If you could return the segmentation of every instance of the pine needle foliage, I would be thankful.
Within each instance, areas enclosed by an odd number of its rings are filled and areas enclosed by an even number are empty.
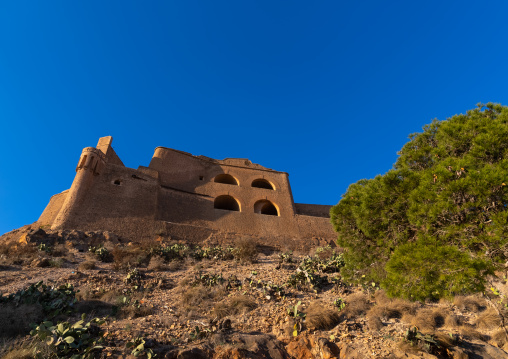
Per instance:
[[[369,180],[361,180],[351,185],[340,201],[331,211],[331,221],[338,234],[338,244],[346,249],[344,254],[345,264],[342,270],[343,277],[353,281],[371,280],[382,283],[388,294],[416,300],[434,299],[484,290],[485,275],[493,272],[497,264],[505,262],[508,258],[508,107],[489,103],[443,121],[436,120],[423,127],[423,132],[411,134],[409,142],[404,145],[392,170]]]

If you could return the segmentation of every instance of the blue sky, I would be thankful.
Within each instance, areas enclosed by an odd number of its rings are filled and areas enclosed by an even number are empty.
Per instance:
[[[82,147],[95,146],[99,137],[113,135],[115,150],[128,167],[147,166],[156,146],[163,146],[220,159],[231,157],[247,158],[264,166],[289,173],[296,203],[336,204],[350,183],[389,171],[409,133],[417,132],[434,118],[443,119],[469,110],[479,102],[508,103],[508,27],[506,21],[508,2],[430,1],[319,1],[13,1],[0,1],[0,234],[36,220],[52,196],[70,187]]]

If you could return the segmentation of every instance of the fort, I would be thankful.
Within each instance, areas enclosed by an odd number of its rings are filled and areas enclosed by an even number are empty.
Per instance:
[[[329,220],[329,211],[331,206],[294,203],[287,173],[269,169],[245,159],[233,158],[218,160],[163,147],[157,147],[148,167],[139,166],[137,170],[126,167],[111,146],[112,136],[99,138],[97,146],[84,148],[77,165],[76,174],[70,189],[53,196],[37,222],[41,226],[49,227],[53,230],[75,229],[85,231],[108,230],[130,240],[152,239],[158,236],[194,242],[212,242],[223,243],[239,236],[249,236],[269,245],[299,243],[309,246],[324,243],[332,243],[336,237]]]

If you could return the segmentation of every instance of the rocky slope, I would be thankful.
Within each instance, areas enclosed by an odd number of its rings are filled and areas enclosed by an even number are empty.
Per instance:
[[[125,243],[112,233],[67,231],[53,232],[27,226],[0,237],[0,293],[4,294],[0,307],[0,321],[6,324],[0,332],[4,343],[0,352],[7,358],[31,357],[34,349],[50,357],[55,352],[29,335],[28,321],[39,322],[50,315],[40,303],[16,302],[8,296],[41,281],[50,286],[72,285],[78,291],[70,312],[59,312],[51,320],[75,323],[84,312],[87,320],[97,317],[106,317],[104,323],[94,326],[102,347],[91,352],[94,357],[116,357],[207,358],[508,358],[507,334],[504,325],[506,280],[493,279],[493,290],[483,295],[460,297],[437,303],[417,303],[388,298],[375,282],[353,286],[343,283],[337,270],[341,259],[331,248],[322,248],[310,253],[279,252],[269,248],[258,248],[246,239],[239,240],[235,249],[217,248],[192,249],[164,238],[154,239],[153,243]]]

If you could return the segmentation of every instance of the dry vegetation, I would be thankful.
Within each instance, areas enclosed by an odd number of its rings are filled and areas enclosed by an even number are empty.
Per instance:
[[[133,349],[125,349],[128,342],[141,338],[147,343],[139,357],[154,352],[163,357],[168,350],[180,351],[199,347],[213,357],[213,348],[225,358],[236,349],[227,339],[235,333],[268,333],[288,348],[301,339],[320,338],[337,347],[347,344],[362,358],[398,358],[408,353],[424,351],[441,359],[465,343],[480,341],[494,347],[508,349],[508,339],[502,325],[504,319],[493,306],[500,298],[487,299],[478,295],[454,297],[453,302],[423,303],[388,297],[384,291],[370,284],[353,286],[343,282],[334,268],[339,262],[332,247],[319,248],[308,255],[289,253],[260,254],[254,241],[242,237],[234,248],[194,248],[178,243],[113,245],[96,241],[84,248],[61,243],[45,246],[37,244],[0,246],[1,272],[5,284],[2,291],[12,293],[24,287],[27,273],[33,278],[47,279],[56,285],[72,283],[77,290],[75,302],[70,313],[60,313],[50,320],[76,322],[81,313],[87,313],[87,318],[108,317],[100,333],[109,333],[103,353],[115,357],[130,354]],[[34,350],[49,358],[56,357],[55,352],[29,335],[30,324],[49,319],[39,303],[0,303],[0,336],[4,341],[0,349],[0,358],[32,358]],[[248,354],[249,343],[241,345]],[[302,280],[298,286],[292,285],[296,280]]]

